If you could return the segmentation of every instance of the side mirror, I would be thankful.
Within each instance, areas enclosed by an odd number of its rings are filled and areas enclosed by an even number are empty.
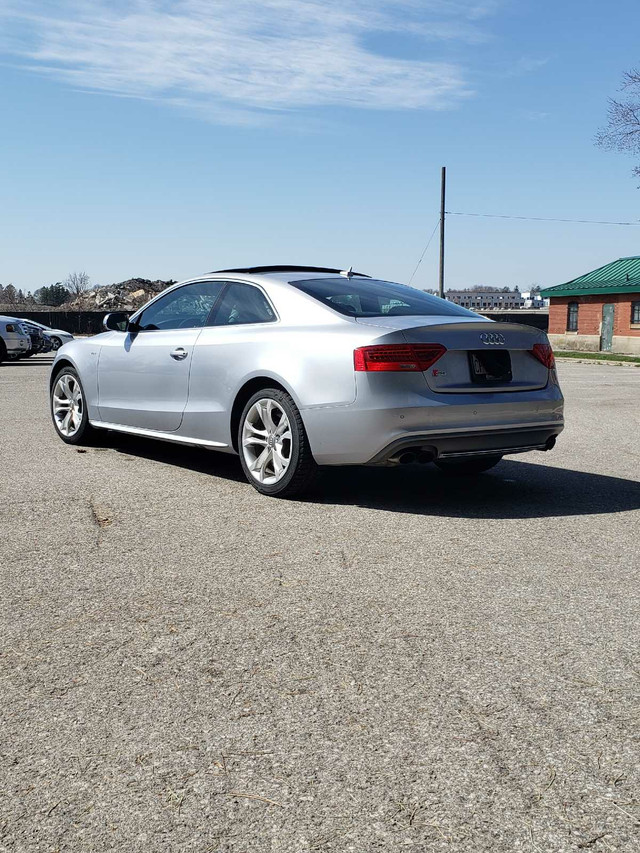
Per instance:
[[[103,326],[106,331],[116,331],[125,332],[129,330],[129,314],[125,312],[112,312],[105,315],[103,319]]]

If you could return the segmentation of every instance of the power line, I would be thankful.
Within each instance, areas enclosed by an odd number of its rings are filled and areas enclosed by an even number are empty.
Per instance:
[[[640,227],[640,222],[588,220],[564,218],[555,218],[522,216],[468,212],[463,212],[445,211],[445,214],[451,216],[464,216],[486,218],[495,218],[513,220],[580,224],[593,224],[632,227]],[[434,227],[430,237],[409,280],[409,285],[412,282],[436,233],[440,220],[439,218]]]
[[[438,227],[440,223],[440,218],[438,218],[432,232],[430,237],[414,270],[409,280],[408,284],[410,285],[425,255],[432,241]]]
[[[518,216],[478,213],[458,212],[446,211],[446,215],[467,216],[489,218],[496,218],[518,220],[570,223],[610,225],[640,227],[640,221],[634,222],[603,221],[571,219]]]

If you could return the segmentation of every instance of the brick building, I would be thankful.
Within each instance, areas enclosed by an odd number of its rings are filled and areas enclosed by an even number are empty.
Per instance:
[[[631,354],[640,354],[640,256],[619,259],[566,283],[542,290],[541,295],[550,299],[549,323],[549,339],[556,349],[591,351],[607,351]]]

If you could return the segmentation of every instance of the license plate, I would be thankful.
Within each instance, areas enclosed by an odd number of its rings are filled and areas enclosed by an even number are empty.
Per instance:
[[[508,383],[512,380],[511,360],[509,351],[470,351],[469,358],[471,377],[472,381],[481,384]]]

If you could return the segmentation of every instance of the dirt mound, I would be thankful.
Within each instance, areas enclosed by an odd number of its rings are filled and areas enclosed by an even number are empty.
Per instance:
[[[153,297],[175,283],[174,281],[150,280],[138,278],[134,278],[126,281],[98,287],[80,294],[64,305],[64,310],[91,311],[114,311],[118,310],[127,311],[135,311]]]

